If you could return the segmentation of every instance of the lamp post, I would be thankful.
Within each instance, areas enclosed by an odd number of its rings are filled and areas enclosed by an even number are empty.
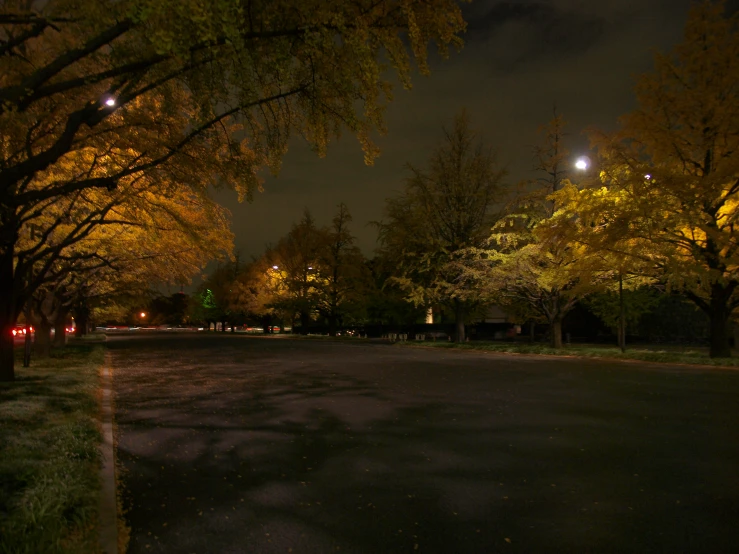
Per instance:
[[[619,309],[618,334],[618,345],[622,353],[625,352],[625,333],[626,329],[625,316],[625,306],[623,292],[623,268],[619,266],[618,281]],[[591,165],[590,160],[587,156],[580,156],[575,163],[575,167],[580,171],[587,171]],[[651,180],[651,175],[648,174],[644,176],[647,180]]]
[[[623,294],[623,273],[621,269],[619,269],[619,347],[622,353],[625,352],[625,333],[626,329],[625,320],[625,308]]]
[[[580,156],[575,162],[575,168],[581,171],[586,171],[590,166],[590,159],[586,156]]]

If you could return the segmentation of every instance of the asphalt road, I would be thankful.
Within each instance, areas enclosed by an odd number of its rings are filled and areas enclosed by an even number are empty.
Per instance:
[[[119,460],[131,534],[129,553],[298,553],[685,552],[739,552],[739,371],[572,359],[544,358],[394,347],[390,345],[233,336],[159,335],[108,338],[114,381]]]

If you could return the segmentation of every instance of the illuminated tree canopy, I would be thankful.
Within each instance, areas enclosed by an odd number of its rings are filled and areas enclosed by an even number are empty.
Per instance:
[[[8,293],[0,304],[0,379],[12,379],[12,345],[5,336],[34,287],[27,287],[26,265],[17,264],[16,243],[35,217],[60,199],[96,192],[103,197],[124,183],[146,178],[186,185],[199,192],[214,184],[233,187],[246,199],[260,186],[258,171],[266,166],[276,171],[291,134],[301,134],[322,154],[329,140],[346,127],[358,137],[369,163],[378,154],[369,137],[373,130],[384,131],[382,111],[391,94],[387,70],[393,67],[404,86],[410,86],[411,60],[425,73],[428,42],[435,41],[441,51],[461,44],[458,34],[465,28],[459,8],[454,0],[346,0],[332,3],[321,0],[257,0],[246,4],[232,0],[165,2],[161,0],[41,0],[4,2],[0,8],[0,204],[0,287]],[[45,259],[47,264],[79,235],[68,236]],[[88,227],[101,221],[97,212],[88,218]]]
[[[564,188],[558,198],[563,210],[557,215],[561,229],[575,225],[577,241],[594,249],[606,251],[638,267],[643,274],[660,280],[671,290],[682,292],[710,317],[710,353],[713,358],[730,356],[728,339],[729,319],[739,306],[739,124],[739,15],[726,16],[723,2],[703,2],[692,9],[686,28],[684,41],[671,54],[656,56],[654,70],[639,79],[636,90],[639,108],[622,118],[621,130],[613,134],[592,133],[593,144],[598,150],[600,168],[595,179],[585,189]]]

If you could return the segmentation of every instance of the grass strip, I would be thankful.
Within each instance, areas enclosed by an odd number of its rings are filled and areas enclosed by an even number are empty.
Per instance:
[[[574,356],[598,358],[605,358],[654,362],[739,367],[739,358],[709,358],[708,348],[696,347],[666,346],[641,346],[629,348],[623,353],[616,347],[586,344],[565,346],[560,349],[555,349],[547,345],[526,343],[500,342],[492,342],[478,341],[460,344],[444,341],[432,342],[422,342],[411,341],[397,344],[408,346],[416,346],[509,353],[564,356]]]
[[[104,360],[103,346],[94,344],[77,344],[67,347],[53,358],[45,360],[33,360],[30,368],[22,368],[18,359],[15,383],[0,383],[0,553],[83,553],[99,551],[97,528],[100,456],[98,447],[101,440],[99,425],[99,372]]]

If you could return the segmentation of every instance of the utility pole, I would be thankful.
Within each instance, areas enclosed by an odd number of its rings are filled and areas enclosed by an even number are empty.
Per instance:
[[[625,310],[623,294],[623,279],[622,272],[620,269],[619,274],[619,302],[620,306],[619,323],[619,346],[622,353],[625,352],[626,347],[625,330],[626,332],[625,317]]]

